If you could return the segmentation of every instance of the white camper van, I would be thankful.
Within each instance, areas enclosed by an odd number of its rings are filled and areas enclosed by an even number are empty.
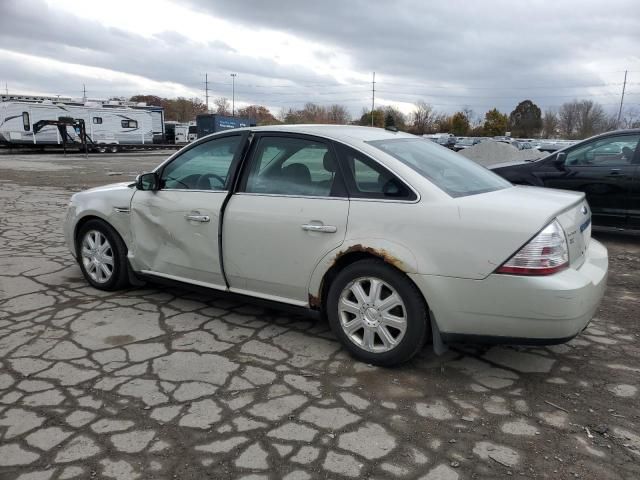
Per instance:
[[[88,137],[98,151],[117,151],[120,145],[136,145],[153,143],[154,139],[163,138],[164,133],[163,110],[158,107],[147,107],[139,104],[125,105],[119,101],[94,101],[80,102],[69,99],[60,100],[48,98],[2,96],[0,103],[0,143],[12,145],[54,145],[64,143],[56,126],[46,126],[35,133],[33,127],[39,120],[58,120],[61,116],[84,120]],[[67,133],[70,139],[80,142],[79,133],[71,127],[67,127]]]

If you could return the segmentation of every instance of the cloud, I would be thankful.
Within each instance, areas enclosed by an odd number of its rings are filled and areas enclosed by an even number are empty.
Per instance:
[[[203,96],[204,72],[209,72],[211,96],[231,96],[230,72],[237,73],[236,102],[261,103],[275,109],[309,102],[346,104],[354,115],[370,105],[371,91],[370,74],[376,70],[378,98],[406,109],[421,98],[448,112],[468,105],[480,114],[494,106],[508,113],[521,99],[530,98],[544,108],[575,98],[589,97],[612,109],[618,101],[623,69],[638,70],[629,75],[640,79],[640,59],[636,48],[640,40],[640,12],[632,0],[611,0],[604,9],[600,2],[509,2],[498,0],[483,2],[423,2],[416,0],[390,3],[364,0],[309,2],[282,0],[277,2],[216,0],[191,0],[161,4],[145,18],[135,18],[121,25],[91,11],[88,3],[7,0],[0,18],[0,80],[8,83],[12,89],[79,96],[84,82],[91,97],[144,94]],[[638,103],[640,88],[629,85],[629,102]]]

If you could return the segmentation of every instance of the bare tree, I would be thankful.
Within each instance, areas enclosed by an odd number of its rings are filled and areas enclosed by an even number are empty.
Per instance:
[[[327,116],[328,122],[334,124],[347,124],[351,121],[351,117],[347,109],[342,105],[338,104],[334,104],[328,107]]]
[[[559,126],[559,122],[558,115],[554,109],[549,108],[545,110],[542,120],[542,138],[554,138],[557,134]]]
[[[229,115],[231,112],[231,107],[229,101],[226,97],[219,97],[213,100],[215,108],[215,113],[222,115]]]
[[[607,125],[606,124],[607,117],[602,106],[601,105],[590,100],[583,100],[578,103],[577,130],[577,134],[579,138],[586,138],[606,130]]]
[[[627,107],[624,111],[623,115],[621,119],[621,123],[620,128],[626,128],[624,129],[635,128],[640,128],[640,108],[636,107]]]
[[[560,108],[558,116],[559,118],[559,129],[562,136],[566,138],[574,138],[577,134],[577,127],[579,112],[579,102],[575,100],[573,101],[564,103]]]
[[[415,109],[411,114],[412,132],[420,135],[432,132],[436,125],[438,118],[438,113],[434,111],[433,107],[424,101],[419,101],[415,103]]]

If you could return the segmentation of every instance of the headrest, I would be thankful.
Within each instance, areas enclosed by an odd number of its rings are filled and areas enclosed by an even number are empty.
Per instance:
[[[324,155],[323,160],[323,165],[324,169],[330,172],[335,172],[336,167],[335,165],[335,161],[331,152],[327,151]]]

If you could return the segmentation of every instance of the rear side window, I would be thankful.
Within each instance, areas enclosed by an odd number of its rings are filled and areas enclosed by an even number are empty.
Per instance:
[[[23,122],[23,127],[25,131],[29,131],[30,129],[30,120],[29,113],[27,112],[23,112],[22,116]]]
[[[375,161],[351,148],[344,145],[337,145],[341,163],[348,171],[346,179],[350,196],[354,198],[365,198],[399,200],[414,200],[418,197],[410,188],[390,172]]]
[[[392,156],[412,169],[452,197],[459,197],[488,192],[508,188],[511,184],[496,174],[468,159],[458,154],[434,144],[425,139],[417,138],[394,138],[382,140],[366,142]]]

